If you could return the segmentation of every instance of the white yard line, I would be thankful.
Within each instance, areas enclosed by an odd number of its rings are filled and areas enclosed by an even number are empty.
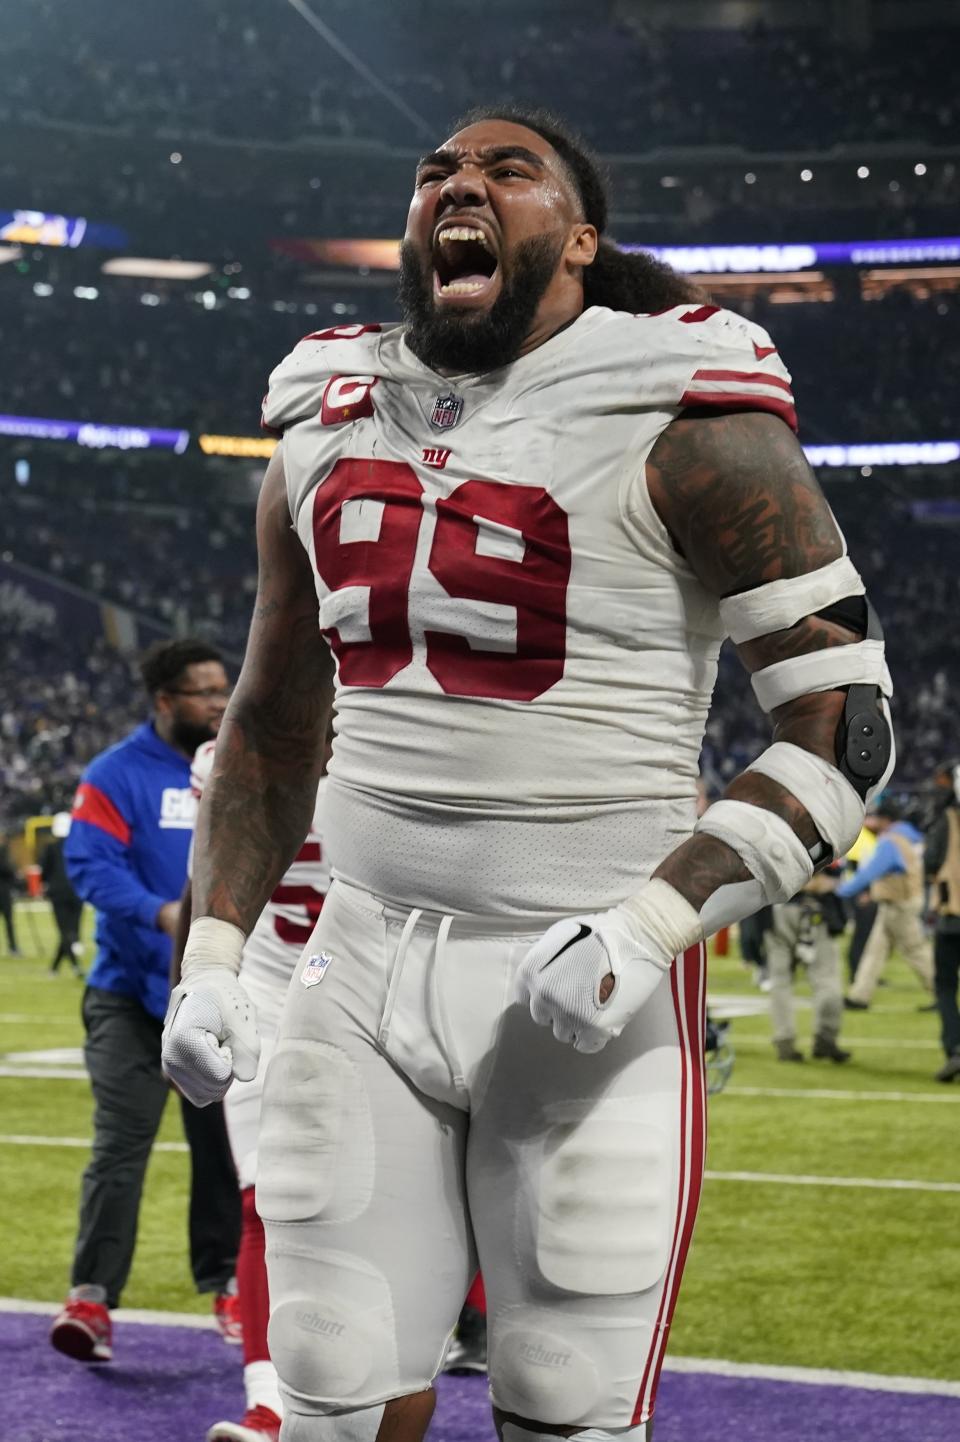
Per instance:
[[[900,1038],[851,1037],[845,1033],[842,1039],[844,1045],[849,1045],[852,1049],[871,1048],[889,1050],[929,1049],[940,1050],[940,1044],[937,1040],[930,1038],[912,1040]],[[748,1033],[739,1030],[730,1032],[730,1038],[736,1049],[748,1046],[763,1046],[772,1048],[773,1044],[769,1036],[757,1033]]]
[[[948,1193],[960,1193],[960,1182],[940,1182],[909,1179],[847,1177],[794,1174],[770,1174],[748,1171],[715,1171],[707,1169],[704,1176],[709,1180],[796,1186],[820,1186]]]
[[[912,1102],[930,1104],[960,1104],[960,1088],[929,1093],[921,1092],[788,1088],[741,1086],[733,1084],[724,1088],[724,1094],[744,1097],[797,1099],[804,1100],[832,1100],[862,1102]]]
[[[949,1193],[960,1193],[960,1182],[944,1182],[909,1179],[846,1177],[797,1174],[772,1174],[749,1171],[719,1171],[707,1169],[705,1178],[712,1181],[730,1181],[761,1184],[807,1186],[820,1186]],[[0,1134],[0,1146],[87,1148],[91,1146],[91,1139],[77,1137],[19,1134]],[[172,1153],[184,1153],[188,1151],[186,1142],[157,1142],[153,1150]]]
[[[14,1013],[0,1013],[0,1024],[6,1024],[17,1025],[22,1024],[51,1025],[80,1025],[79,1015],[58,1016],[34,1014]]]
[[[88,1076],[85,1070],[51,1067],[25,1067],[0,1065],[0,1078],[52,1079],[63,1080],[88,1081]]]
[[[722,1360],[667,1356],[665,1369],[681,1373],[708,1374],[825,1386],[856,1388],[883,1392],[942,1395],[960,1398],[960,1383],[938,1379],[841,1371],[825,1369],[732,1362]]]
[[[675,1373],[716,1375],[823,1386],[844,1387],[883,1392],[948,1396],[960,1398],[960,1383],[930,1378],[841,1371],[826,1369],[733,1362],[720,1359],[668,1356],[664,1368]],[[213,1318],[191,1313],[176,1313],[134,1309],[118,1309],[112,1315],[117,1322],[134,1322],[208,1330],[214,1327]],[[57,1315],[63,1302],[42,1302],[0,1297],[0,1312],[46,1316]]]
[[[89,1149],[92,1145],[92,1140],[87,1138],[12,1134],[0,1134],[0,1146],[23,1146],[77,1148]],[[188,1145],[184,1142],[156,1142],[153,1147],[153,1151],[170,1152],[188,1152]]]

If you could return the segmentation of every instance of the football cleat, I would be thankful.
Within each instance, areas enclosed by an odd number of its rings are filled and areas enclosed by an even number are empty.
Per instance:
[[[112,1324],[108,1308],[103,1303],[80,1300],[68,1300],[63,1309],[54,1320],[49,1334],[51,1343],[56,1350],[76,1360],[86,1362],[106,1362],[112,1360]]]
[[[241,1345],[243,1340],[242,1320],[239,1295],[236,1290],[218,1293],[214,1298],[213,1313],[217,1328],[224,1341],[232,1345]]]
[[[280,1434],[281,1420],[277,1414],[267,1407],[258,1405],[248,1410],[240,1423],[226,1421],[214,1425],[206,1435],[206,1442],[278,1442]]]

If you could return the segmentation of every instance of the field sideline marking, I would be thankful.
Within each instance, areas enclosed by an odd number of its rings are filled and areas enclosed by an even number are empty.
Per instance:
[[[10,1134],[0,1134],[0,1146],[30,1146],[70,1148],[84,1148],[89,1149],[92,1145],[92,1138]],[[162,1142],[154,1142],[152,1150],[166,1152],[187,1152],[189,1148],[186,1142]]]
[[[887,1102],[913,1102],[939,1104],[960,1104],[960,1089],[953,1094],[891,1091],[816,1089],[743,1086],[733,1084],[723,1089],[726,1094],[745,1097],[794,1099]]]
[[[828,1176],[797,1174],[772,1174],[748,1171],[718,1171],[707,1169],[704,1174],[706,1179],[714,1181],[729,1181],[781,1185],[820,1186],[947,1193],[960,1193],[960,1182],[942,1182],[913,1179],[896,1179]],[[14,1134],[0,1134],[0,1146],[29,1146],[75,1148],[89,1148],[92,1142],[86,1138]],[[154,1150],[175,1153],[188,1152],[188,1145],[184,1142],[159,1142],[154,1145]]]
[[[705,1373],[715,1375],[823,1386],[844,1387],[883,1392],[960,1397],[960,1383],[932,1378],[841,1371],[797,1366],[757,1364],[668,1355],[664,1364],[665,1370],[689,1374]],[[117,1309],[112,1315],[117,1322],[145,1323],[162,1326],[178,1326],[204,1330],[214,1330],[214,1318],[191,1313],[174,1313],[135,1309]],[[0,1297],[0,1312],[18,1314],[57,1315],[63,1304]]]
[[[844,1041],[857,1048],[910,1049],[927,1049],[940,1050],[942,1044],[931,1037],[913,1040],[901,1038],[852,1037],[844,1033]],[[771,1037],[760,1033],[746,1033],[740,1031],[730,1034],[736,1048],[747,1045],[772,1045]]]
[[[960,1193],[960,1182],[938,1182],[909,1179],[896,1179],[826,1176],[798,1174],[770,1174],[748,1171],[732,1171],[724,1172],[707,1169],[704,1174],[706,1179],[713,1180],[801,1186],[818,1186],[935,1192]]]

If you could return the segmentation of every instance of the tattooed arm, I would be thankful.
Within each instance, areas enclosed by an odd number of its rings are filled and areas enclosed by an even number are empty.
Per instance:
[[[309,559],[291,526],[282,461],[282,448],[278,448],[267,470],[258,506],[257,535],[259,562],[258,590],[243,668],[220,731],[214,770],[204,790],[197,826],[193,880],[193,914],[228,921],[248,935],[309,830],[322,768],[332,697],[332,658],[318,628],[318,605]]]
[[[637,893],[605,912],[555,922],[523,958],[518,973],[519,992],[529,998],[531,1017],[582,1052],[596,1052],[617,1036],[656,991],[676,957],[719,926],[757,910],[765,898],[786,899],[809,879],[822,837],[798,794],[838,836],[862,810],[859,796],[836,769],[836,732],[846,706],[844,690],[804,693],[772,711],[775,742],[785,742],[774,769],[794,783],[796,794],[770,777],[752,770],[735,779],[718,808],[708,808],[693,837],[672,852]],[[842,542],[830,512],[795,439],[781,421],[760,413],[687,415],[668,426],[647,461],[650,496],[676,547],[706,588],[722,599],[819,571],[842,557]],[[858,643],[861,634],[845,625],[810,614],[788,627],[740,644],[738,651],[750,673],[811,653]],[[761,614],[793,617],[811,593],[802,581],[789,608],[765,595]],[[835,584],[859,584],[840,569]]]
[[[840,535],[817,482],[795,437],[779,419],[761,413],[727,414],[688,414],[672,423],[657,442],[646,465],[650,495],[678,550],[704,585],[720,598],[739,593],[772,581],[802,575],[830,563],[843,553]],[[750,873],[733,850],[715,836],[696,835],[669,855],[654,875],[670,883],[697,911],[719,886],[748,880]],[[773,711],[774,740],[794,743],[834,765],[836,731],[846,702],[843,691],[824,691],[799,698]],[[791,627],[741,644],[737,653],[751,674],[775,662],[863,639],[855,630],[812,614]],[[752,772],[734,779],[724,795],[763,807],[784,819],[808,848],[819,839],[808,813],[788,791],[767,777]]]

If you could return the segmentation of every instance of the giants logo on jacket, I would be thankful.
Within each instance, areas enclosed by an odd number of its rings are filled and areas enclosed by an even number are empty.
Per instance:
[[[195,825],[198,803],[190,787],[181,789],[168,787],[162,791],[159,825],[161,829],[181,829],[192,830]]]

